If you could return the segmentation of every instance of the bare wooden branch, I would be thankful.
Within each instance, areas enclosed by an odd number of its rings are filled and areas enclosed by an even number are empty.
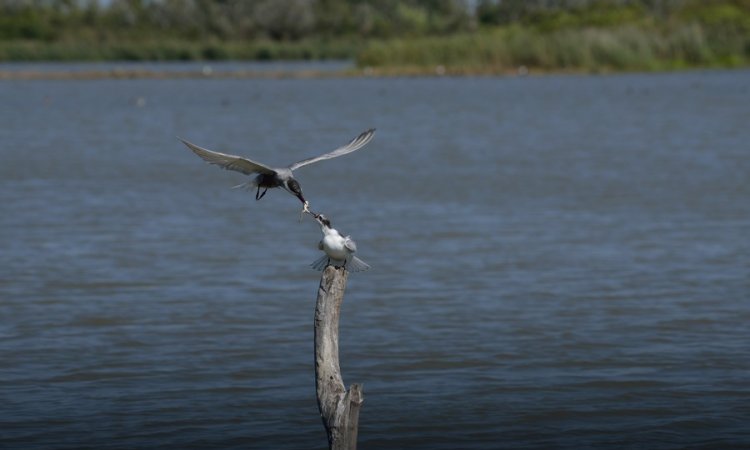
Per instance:
[[[338,344],[340,310],[347,281],[348,273],[345,269],[328,266],[323,272],[320,283],[315,313],[315,357],[316,387],[319,410],[328,435],[329,449],[342,450],[356,450],[357,442],[359,410],[363,402],[362,386],[354,383],[348,392],[345,388],[340,370]]]

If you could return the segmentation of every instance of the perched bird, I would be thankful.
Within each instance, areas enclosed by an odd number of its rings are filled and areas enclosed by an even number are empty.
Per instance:
[[[321,271],[325,269],[328,265],[343,266],[350,272],[356,272],[370,269],[369,265],[354,255],[357,249],[356,244],[349,236],[343,236],[335,229],[331,227],[331,223],[324,215],[320,214],[311,213],[316,220],[320,225],[323,238],[318,244],[318,248],[326,254],[312,263],[311,267],[316,270]]]
[[[361,148],[371,141],[375,131],[373,128],[362,133],[347,144],[327,153],[295,162],[287,167],[275,168],[259,163],[243,157],[217,152],[200,147],[183,139],[179,138],[184,144],[196,154],[209,163],[217,165],[225,169],[237,171],[247,175],[257,174],[251,180],[238,186],[251,188],[256,187],[256,200],[263,198],[269,188],[282,188],[294,195],[303,203],[306,212],[309,204],[304,198],[300,185],[293,175],[293,171],[304,166],[320,161],[333,158],[347,154]]]

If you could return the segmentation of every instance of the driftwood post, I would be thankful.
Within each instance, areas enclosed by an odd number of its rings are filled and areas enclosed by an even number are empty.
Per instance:
[[[340,311],[346,285],[348,273],[345,269],[328,266],[324,271],[321,278],[316,305],[314,326],[315,340],[315,366],[317,399],[320,412],[328,437],[329,449],[342,450],[356,450],[357,442],[359,410],[363,402],[362,385],[353,383],[349,391],[345,388],[340,370],[338,344]]]

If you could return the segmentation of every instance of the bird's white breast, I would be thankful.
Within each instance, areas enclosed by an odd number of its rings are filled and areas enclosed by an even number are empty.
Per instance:
[[[345,240],[336,230],[330,230],[324,237],[322,241],[324,251],[330,258],[337,259],[345,259],[348,255],[348,251],[345,246]]]

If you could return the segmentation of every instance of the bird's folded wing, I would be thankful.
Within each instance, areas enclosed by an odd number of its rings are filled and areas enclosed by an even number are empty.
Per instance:
[[[375,129],[370,129],[362,133],[347,144],[328,153],[318,156],[302,160],[292,164],[289,166],[290,170],[295,170],[306,165],[314,163],[319,161],[333,158],[347,154],[361,148],[371,141],[374,135]]]
[[[353,253],[357,251],[357,249],[355,241],[353,240],[348,236],[347,235],[344,239],[344,245],[349,251]]]
[[[183,139],[179,138],[184,144],[196,154],[209,163],[217,165],[225,169],[236,171],[249,175],[256,173],[263,173],[271,175],[277,173],[272,169],[264,165],[239,156],[231,155],[213,151],[200,147]]]

